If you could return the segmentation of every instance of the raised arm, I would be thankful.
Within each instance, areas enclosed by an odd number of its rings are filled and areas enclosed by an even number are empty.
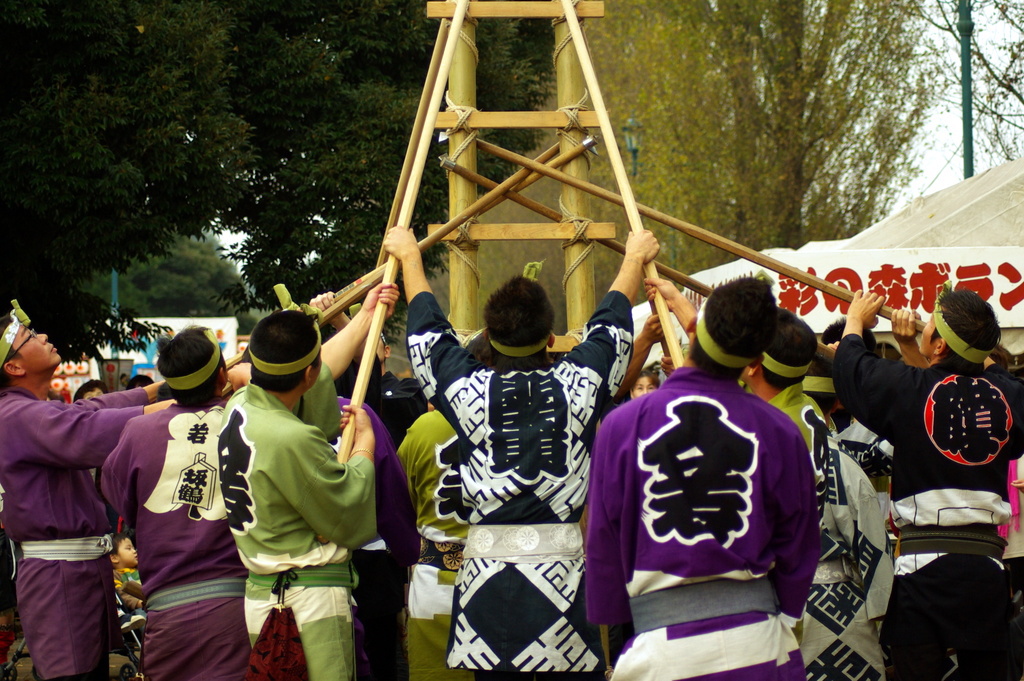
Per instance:
[[[654,259],[660,250],[660,245],[651,230],[644,230],[638,233],[632,231],[627,238],[623,260],[618,273],[610,288],[610,291],[618,291],[624,294],[630,301],[634,300],[636,293],[640,286],[644,265]]]
[[[402,267],[406,299],[409,303],[421,292],[433,292],[427,280],[418,243],[411,229],[395,226],[387,232],[384,242],[384,249],[401,263]]]
[[[852,335],[863,336],[864,329],[874,328],[878,321],[877,314],[885,302],[884,297],[872,292],[865,292],[861,290],[855,292],[848,311],[843,336]]]
[[[648,299],[653,301],[656,292],[661,293],[670,312],[674,313],[691,344],[696,331],[697,311],[692,302],[688,299],[670,282],[663,279],[649,278],[644,281]]]
[[[366,340],[371,324],[373,312],[377,305],[384,305],[388,307],[387,317],[391,316],[399,294],[396,284],[379,284],[368,293],[360,310],[349,323],[324,344],[321,351],[321,358],[336,380],[347,369]]]
[[[921,368],[926,368],[930,365],[928,359],[921,353],[917,340],[918,332],[916,322],[920,317],[918,314],[908,309],[894,311],[891,318],[892,332],[894,339],[898,344],[905,364]]]

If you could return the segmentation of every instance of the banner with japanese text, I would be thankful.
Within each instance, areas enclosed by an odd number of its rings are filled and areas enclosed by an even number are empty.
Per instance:
[[[993,307],[1004,333],[1004,342],[1010,340],[1017,346],[1019,333],[1007,333],[1013,329],[1024,330],[1024,248],[938,248],[808,252],[780,250],[765,251],[774,258],[849,290],[870,290],[886,297],[886,304],[895,308],[913,308],[926,320],[934,307],[937,292],[948,279],[956,289],[969,289],[976,292]],[[780,305],[797,313],[818,333],[846,312],[849,304],[790,278],[769,272],[776,281],[775,292]],[[695,274],[694,278],[711,287],[741,276],[753,274],[761,270],[761,266],[745,261],[736,261]],[[1016,353],[1024,352],[1023,348],[1010,350]],[[886,322],[881,330],[889,331]]]

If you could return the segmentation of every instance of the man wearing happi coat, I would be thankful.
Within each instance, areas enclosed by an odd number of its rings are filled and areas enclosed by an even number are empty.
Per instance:
[[[892,516],[900,534],[893,590],[881,632],[882,642],[890,646],[898,678],[939,679],[949,650],[956,649],[960,679],[1005,679],[1009,605],[1009,581],[1001,558],[1005,542],[996,531],[1010,516],[1006,480],[1009,461],[1024,452],[1024,412],[1020,386],[998,365],[985,369],[986,359],[999,342],[1000,332],[992,307],[971,290],[950,290],[948,286],[938,295],[935,310],[921,335],[920,350],[930,366],[921,369],[866,352],[861,331],[874,325],[884,300],[875,293],[856,293],[849,309],[844,336],[835,355],[834,378],[837,396],[856,419],[893,445]]]
[[[651,232],[630,234],[620,272],[584,329],[583,342],[553,364],[546,353],[552,338],[553,310],[541,285],[525,277],[514,277],[493,293],[484,309],[485,333],[493,351],[491,367],[483,364],[462,347],[430,291],[414,236],[405,228],[392,228],[385,237],[385,248],[402,262],[406,297],[410,304],[407,330],[410,363],[423,389],[459,435],[458,464],[462,500],[469,512],[470,526],[463,560],[456,579],[448,666],[473,670],[478,681],[518,674],[577,672],[588,678],[601,676],[602,656],[597,628],[586,621],[582,532],[579,525],[587,493],[591,446],[598,418],[621,384],[630,358],[632,339],[631,297],[638,288],[643,265],[655,256],[659,247]]]
[[[127,391],[115,392],[71,404],[46,400],[51,378],[62,358],[46,336],[31,329],[29,316],[13,300],[14,308],[0,323],[0,356],[4,357],[0,378],[0,489],[2,493],[2,519],[8,536],[16,543],[20,559],[17,579],[21,621],[37,673],[45,679],[94,679],[105,681],[108,677],[108,652],[121,641],[110,571],[110,529],[103,502],[97,493],[90,469],[102,466],[128,420],[160,405],[145,406],[154,401],[161,383]]]
[[[129,421],[116,448],[104,464],[101,484],[106,499],[136,531],[139,562],[147,597],[143,671],[150,681],[236,681],[244,677],[251,648],[245,626],[243,599],[247,571],[240,560],[228,522],[219,482],[217,435],[222,419],[226,370],[217,338],[210,329],[187,327],[170,339],[161,339],[157,364],[175,400],[173,407]]]
[[[225,409],[218,447],[222,487],[230,526],[242,561],[249,571],[245,600],[246,625],[252,642],[257,643],[265,621],[279,604],[291,609],[297,624],[310,681],[346,681],[355,678],[351,591],[358,579],[350,563],[352,551],[375,538],[374,432],[364,409],[346,406],[346,414],[354,419],[355,439],[349,460],[342,462],[330,443],[340,434],[341,418],[334,380],[345,370],[367,336],[375,305],[385,304],[391,313],[398,291],[393,285],[381,285],[370,291],[362,309],[345,328],[321,346],[316,309],[280,310],[261,320],[253,330],[248,350],[252,364],[234,368],[230,377],[236,389]],[[277,664],[265,657],[252,664]],[[250,382],[243,386],[246,370],[251,372]]]
[[[777,310],[768,283],[746,277],[716,288],[697,317],[692,305],[667,281],[648,280],[652,292],[659,289],[689,338],[689,356],[656,391],[616,409],[603,422],[595,442],[587,533],[587,610],[591,621],[610,625],[632,621],[636,634],[627,642],[614,670],[615,681],[675,681],[680,679],[718,681],[803,681],[804,665],[792,627],[803,612],[819,553],[819,527],[813,470],[807,446],[797,427],[773,406],[746,391],[737,383],[743,369],[758,362],[774,334]]]

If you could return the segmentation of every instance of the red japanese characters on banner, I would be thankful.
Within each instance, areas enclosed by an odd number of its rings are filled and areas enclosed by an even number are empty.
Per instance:
[[[865,281],[853,267],[835,267],[821,277],[825,280],[852,291],[866,289],[885,297],[887,306],[897,309],[909,307],[926,313],[933,310],[938,291],[947,280],[955,282],[954,288],[973,290],[998,311],[1011,311],[1024,300],[1024,274],[1013,264],[1005,262],[994,268],[987,263],[965,264],[953,267],[948,263],[924,262],[908,275],[906,268],[890,264],[882,264],[868,273]],[[807,285],[785,276],[780,276],[778,297],[780,305],[800,315],[806,315],[816,309],[822,303],[829,312],[847,313],[848,304]],[[808,273],[818,276],[814,268],[807,266]]]
[[[779,282],[779,304],[784,307],[795,312],[800,315],[806,315],[818,306],[818,291],[812,287],[788,277],[782,276]],[[808,268],[808,273],[816,276],[815,268]]]
[[[1024,284],[1020,284],[1008,292],[1000,295],[999,303],[1004,309],[1009,310],[1015,307],[1024,299]],[[1023,278],[1018,269],[1009,263],[1003,263],[998,268],[998,273],[1009,281],[1010,284],[1018,284]]]

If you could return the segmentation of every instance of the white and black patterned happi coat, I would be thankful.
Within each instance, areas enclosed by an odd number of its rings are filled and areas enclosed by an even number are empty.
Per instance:
[[[442,481],[438,514],[467,512],[470,524],[539,524],[579,522],[587,496],[591,448],[600,414],[621,383],[631,355],[632,325],[630,304],[624,295],[613,291],[604,298],[587,325],[582,343],[558,362],[544,370],[497,375],[463,350],[431,293],[422,293],[410,303],[408,317],[409,359],[428,399],[432,399],[459,435],[459,460]],[[602,656],[597,628],[586,621],[582,559],[532,563],[475,558],[464,560],[457,579],[448,665],[455,668],[506,671],[591,671],[600,667]],[[445,495],[452,501],[450,512],[443,507]]]

